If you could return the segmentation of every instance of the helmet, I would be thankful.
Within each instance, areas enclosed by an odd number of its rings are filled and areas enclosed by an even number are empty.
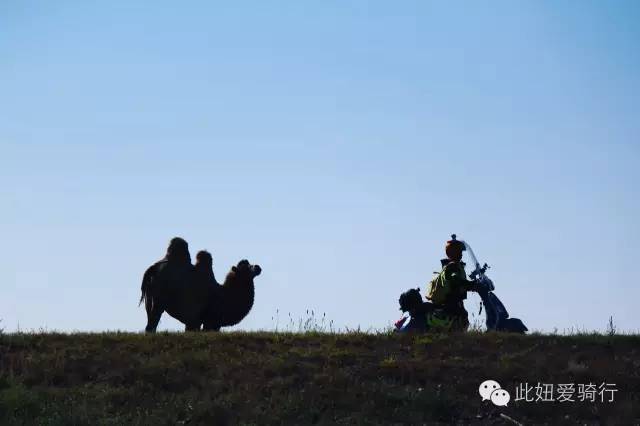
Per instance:
[[[456,235],[454,233],[451,237],[451,240],[447,241],[445,248],[446,256],[451,260],[456,261],[460,261],[462,258],[462,252],[466,250],[466,246],[463,242],[456,239]]]

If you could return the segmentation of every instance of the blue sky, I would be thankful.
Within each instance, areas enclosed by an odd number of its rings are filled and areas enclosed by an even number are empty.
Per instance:
[[[257,280],[256,305],[239,329],[274,329],[278,310],[281,328],[291,317],[304,320],[308,308],[333,320],[336,327],[380,328],[399,318],[397,296],[409,287],[424,287],[440,264],[445,241],[454,232],[472,244],[477,255],[494,267],[489,272],[505,305],[532,329],[604,329],[610,315],[621,330],[640,330],[636,307],[640,293],[635,269],[639,230],[640,92],[640,6],[634,1],[426,2],[162,2],[8,1],[0,3],[0,223],[4,244],[0,245],[0,318],[5,329],[143,330],[146,320],[143,308],[136,307],[144,268],[162,256],[169,238],[178,235],[188,239],[193,254],[203,247],[213,252],[215,273],[220,277],[241,257],[262,265],[264,272]],[[179,329],[182,325],[165,315],[159,329]],[[476,312],[478,297],[470,295],[467,310]]]

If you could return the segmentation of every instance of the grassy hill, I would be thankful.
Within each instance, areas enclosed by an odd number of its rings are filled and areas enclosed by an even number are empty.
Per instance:
[[[480,334],[419,336],[385,334],[245,333],[143,335],[120,333],[90,334],[46,334],[0,334],[0,424],[138,425],[191,424],[516,424],[640,424],[640,336],[577,336]],[[521,383],[576,384],[575,402],[514,402],[516,387]],[[483,380],[496,379],[513,398],[507,407],[497,407],[479,397],[478,387]],[[615,384],[614,402],[588,401],[578,401],[577,384]]]

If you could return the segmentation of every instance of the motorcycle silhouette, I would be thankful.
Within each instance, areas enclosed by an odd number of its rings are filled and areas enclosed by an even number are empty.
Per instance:
[[[468,275],[473,284],[473,291],[477,292],[481,299],[481,305],[480,312],[484,306],[486,327],[488,331],[510,332],[524,334],[528,329],[520,319],[510,317],[508,312],[504,305],[494,292],[495,286],[485,272],[490,268],[486,263],[481,266],[469,244],[463,241],[466,248],[466,252],[475,269]],[[396,331],[401,332],[410,331],[429,332],[428,318],[437,309],[436,305],[423,300],[419,289],[411,289],[401,294],[399,299],[400,309],[403,313],[409,313],[409,316],[405,316],[395,323]]]

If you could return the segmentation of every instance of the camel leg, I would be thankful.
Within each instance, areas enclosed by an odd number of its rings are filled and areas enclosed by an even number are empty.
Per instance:
[[[164,311],[164,309],[154,306],[153,308],[147,311],[148,318],[148,322],[144,332],[151,333],[155,333],[157,327],[161,317]]]
[[[200,330],[201,325],[198,321],[198,323],[193,323],[185,324],[185,332],[201,331]]]
[[[203,325],[203,331],[220,331],[220,327],[215,321],[211,321],[209,322],[205,321]]]

